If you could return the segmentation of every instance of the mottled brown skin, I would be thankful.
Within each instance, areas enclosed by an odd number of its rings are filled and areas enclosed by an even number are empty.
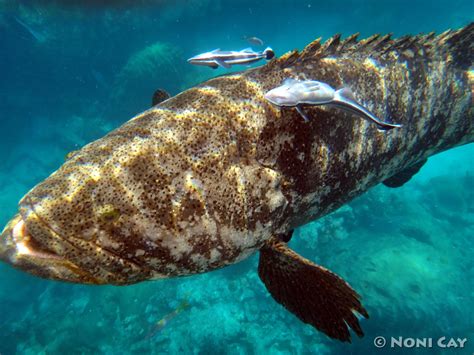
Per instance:
[[[377,36],[358,42],[355,35],[341,42],[338,35],[322,45],[316,41],[307,46],[302,53],[292,52],[262,67],[238,74],[218,77],[186,91],[143,113],[101,139],[86,146],[75,154],[55,173],[28,193],[21,201],[19,213],[8,225],[0,238],[0,259],[39,276],[73,282],[100,284],[129,284],[145,280],[206,272],[241,260],[262,247],[274,235],[281,234],[326,214],[401,170],[440,151],[473,141],[472,76],[468,71],[472,63],[472,25],[463,32],[449,32],[436,37],[432,34],[395,40]],[[393,122],[403,124],[403,128],[382,132],[366,121],[340,110],[326,107],[309,107],[305,109],[311,120],[306,124],[294,108],[275,108],[262,96],[288,77],[318,80],[335,87],[349,86],[358,100],[381,118],[389,117]],[[462,62],[467,47],[471,52],[469,63]]]

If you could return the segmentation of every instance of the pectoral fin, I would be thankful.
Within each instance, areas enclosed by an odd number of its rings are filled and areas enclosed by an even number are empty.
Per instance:
[[[301,116],[304,120],[306,122],[310,121],[309,120],[309,118],[300,105],[297,105],[295,106],[297,111]]]
[[[360,337],[364,335],[355,312],[356,312],[368,319],[368,314],[360,302],[360,296],[341,278],[327,269],[315,264],[292,251],[281,239],[273,238],[260,249],[260,257],[258,271],[261,279],[274,299],[304,322],[310,324],[330,337],[344,341],[351,342],[349,327]]]
[[[393,188],[401,187],[406,183],[416,174],[417,174],[422,167],[427,161],[427,159],[418,162],[401,171],[382,182],[385,186]]]
[[[216,59],[214,62],[219,66],[220,66],[227,69],[231,67],[231,65],[230,65],[224,61],[220,60],[221,59]]]

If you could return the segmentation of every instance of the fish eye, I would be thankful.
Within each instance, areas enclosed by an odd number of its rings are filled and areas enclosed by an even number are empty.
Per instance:
[[[120,217],[120,211],[114,206],[110,204],[105,204],[107,205],[102,206],[98,209],[97,214],[100,220],[104,222],[112,222],[116,220]]]

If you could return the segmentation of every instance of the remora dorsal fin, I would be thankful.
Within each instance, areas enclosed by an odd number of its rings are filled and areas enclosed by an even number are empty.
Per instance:
[[[425,159],[416,163],[401,171],[387,179],[383,181],[383,184],[388,187],[395,188],[400,187],[406,183],[416,174],[417,174],[422,167],[427,161],[427,159]]]
[[[347,99],[357,102],[357,101],[353,93],[350,89],[346,87],[343,87],[337,90],[340,96],[341,96]]]
[[[259,276],[275,300],[297,316],[302,321],[310,324],[330,337],[345,341],[350,341],[349,327],[353,329],[358,336],[364,336],[361,328],[357,317],[354,311],[368,318],[367,312],[360,302],[360,296],[341,278],[327,269],[315,264],[292,251],[284,242],[277,238],[273,238],[261,248],[258,271]]]

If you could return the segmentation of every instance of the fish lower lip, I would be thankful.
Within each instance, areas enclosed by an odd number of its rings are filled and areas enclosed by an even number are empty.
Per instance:
[[[21,220],[22,220],[21,216],[17,215],[10,221],[4,229],[0,236],[0,259],[8,263],[14,263],[16,259],[16,244],[13,238],[13,231],[19,222]],[[18,226],[16,233],[18,236]]]
[[[0,260],[17,268],[28,273],[44,278],[70,282],[80,283],[99,284],[105,282],[95,278],[91,275],[70,261],[50,250],[46,249],[29,233],[27,225],[27,220],[18,213],[7,225],[0,236]]]
[[[23,220],[24,219],[20,219],[14,226],[12,230],[12,236],[15,241],[17,241],[22,238],[27,234],[26,226]]]
[[[34,259],[55,259],[57,260],[62,259],[57,255],[50,252],[38,250],[35,246],[37,243],[29,233],[27,229],[26,224],[21,216],[17,215],[12,220],[5,229],[2,234],[2,244],[3,250],[0,249],[0,255],[4,251],[8,254],[11,263],[16,263],[21,258],[27,257]]]

